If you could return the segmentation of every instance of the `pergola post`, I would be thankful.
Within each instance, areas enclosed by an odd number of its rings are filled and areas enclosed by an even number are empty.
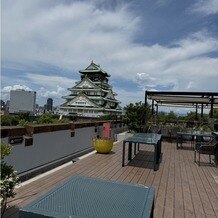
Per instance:
[[[145,106],[147,106],[147,91],[145,91]]]
[[[145,91],[145,105],[144,105],[146,109],[147,105],[147,91]],[[143,123],[147,122],[146,121],[147,116],[146,111],[148,110],[145,110],[145,113],[143,119]]]
[[[203,110],[204,104],[202,102],[201,107],[201,118],[203,118]],[[202,98],[204,98],[204,95],[202,95]]]
[[[201,118],[203,118],[203,104],[201,104]]]
[[[214,97],[212,95],[211,100],[211,107],[210,118],[213,118],[213,107],[214,101]]]
[[[154,115],[154,100],[152,100],[152,115]]]
[[[156,104],[156,114],[158,117],[158,104]]]
[[[198,108],[198,104],[196,104],[196,108],[195,117],[197,121],[197,119]]]

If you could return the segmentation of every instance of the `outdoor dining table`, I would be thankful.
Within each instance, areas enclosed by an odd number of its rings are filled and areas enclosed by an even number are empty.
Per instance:
[[[194,139],[209,138],[213,138],[214,136],[211,132],[199,131],[189,131],[187,132],[177,132],[177,139],[176,141],[177,149],[182,148],[182,138],[185,136],[190,136]],[[180,141],[180,145],[179,147],[179,143]]]
[[[134,143],[134,152],[136,155],[136,145],[138,145],[138,149],[139,151],[139,146],[140,144],[145,145],[152,145],[154,146],[153,165],[153,170],[155,170],[156,171],[160,162],[161,154],[161,134],[151,133],[137,133],[132,136],[125,139],[124,138],[123,144],[122,161],[122,165],[124,168],[125,162],[125,151],[126,143],[128,143],[128,160],[131,161],[132,159],[132,143]]]
[[[124,218],[146,218],[153,217],[154,205],[154,196],[155,192],[154,188],[136,184],[132,184],[115,181],[79,176],[74,176],[66,182],[58,186],[23,208],[20,209],[19,214],[19,218],[28,218],[32,217],[43,218],[47,217],[64,218],[82,218],[86,217],[107,218],[117,217]]]

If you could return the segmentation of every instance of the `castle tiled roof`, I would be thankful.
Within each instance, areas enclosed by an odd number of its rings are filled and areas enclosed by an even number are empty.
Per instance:
[[[86,69],[78,71],[82,74],[93,73],[98,73],[102,74],[107,77],[110,77],[110,75],[100,67],[101,66],[96,64],[92,61],[91,63]]]

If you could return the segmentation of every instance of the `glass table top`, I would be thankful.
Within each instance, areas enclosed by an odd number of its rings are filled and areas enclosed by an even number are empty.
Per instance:
[[[142,143],[149,144],[157,144],[158,142],[161,138],[161,134],[151,133],[137,133],[125,139],[124,142]]]

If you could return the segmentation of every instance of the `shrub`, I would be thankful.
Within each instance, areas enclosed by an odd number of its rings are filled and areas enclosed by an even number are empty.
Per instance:
[[[17,123],[19,122],[17,118],[7,115],[2,115],[1,118],[1,126],[11,126],[19,124]]]
[[[7,205],[7,199],[11,197],[15,197],[15,193],[16,194],[14,190],[16,185],[19,183],[19,179],[16,172],[11,165],[6,164],[4,161],[5,156],[8,156],[11,152],[11,146],[7,144],[1,144],[1,183],[0,181],[1,187],[1,200],[0,198],[1,204],[1,216],[4,213]]]
[[[48,114],[44,114],[40,116],[39,116],[37,120],[37,123],[40,124],[44,124],[53,123],[53,119],[52,115]]]
[[[44,114],[40,116],[37,118],[37,124],[45,124],[60,123],[66,123],[69,122],[65,119],[61,120],[60,121],[56,115],[48,114]]]
[[[20,126],[25,126],[29,124],[29,122],[24,119],[20,119],[19,122],[18,126],[19,125]]]
[[[117,120],[118,118],[118,116],[116,115],[111,114],[107,115],[103,115],[98,118],[98,120]]]
[[[6,115],[2,115],[1,118],[1,126],[11,126],[12,125],[12,121],[10,116]]]

